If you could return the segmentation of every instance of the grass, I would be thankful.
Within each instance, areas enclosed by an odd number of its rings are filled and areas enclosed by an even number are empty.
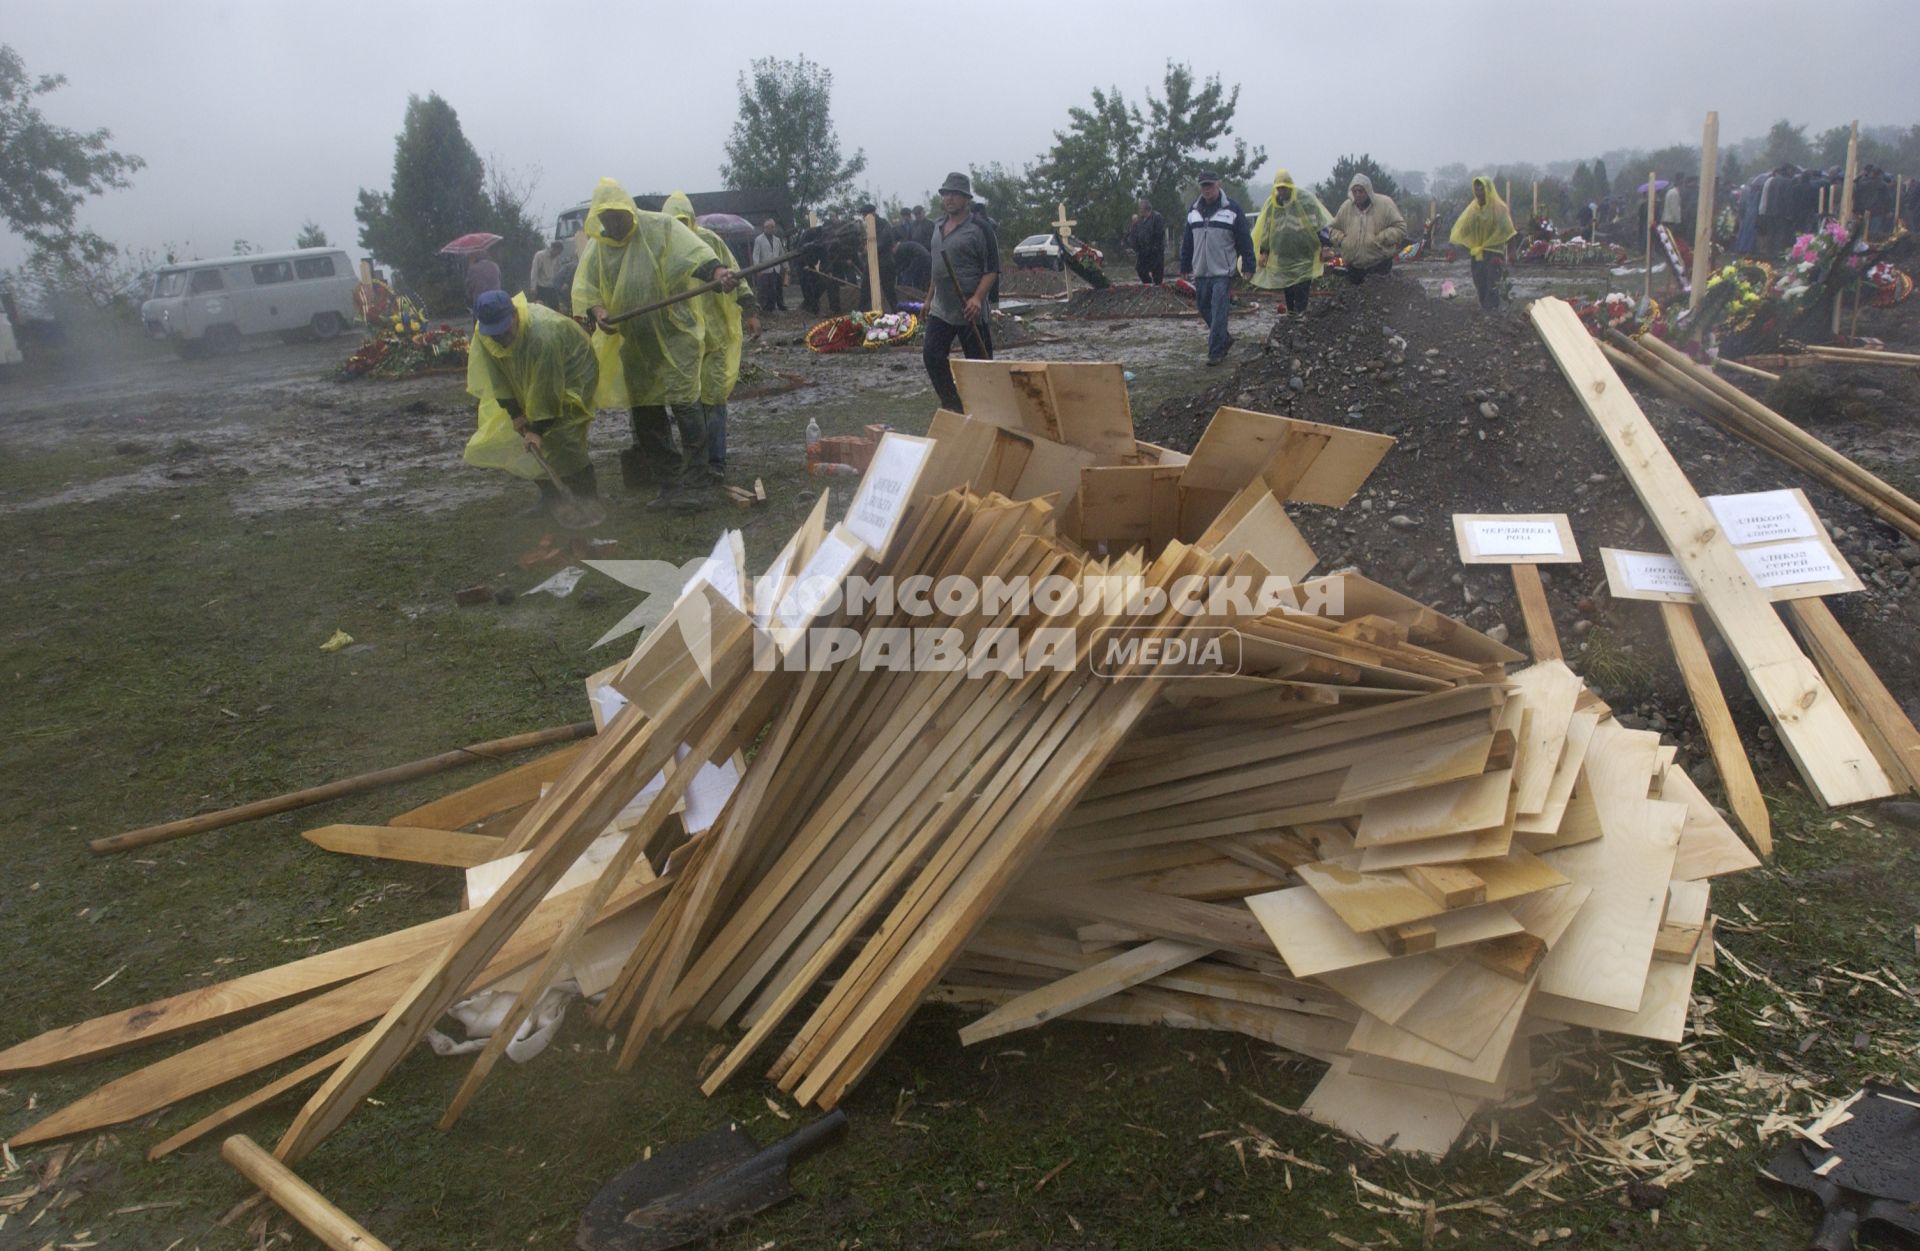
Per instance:
[[[84,839],[581,715],[582,679],[608,658],[587,648],[630,593],[604,580],[572,596],[456,609],[452,590],[491,578],[523,589],[540,578],[512,565],[537,535],[518,487],[437,515],[340,517],[319,508],[245,520],[232,510],[233,483],[216,479],[89,504],[0,513],[0,548],[10,553],[0,684],[0,810],[11,888],[0,893],[9,1011],[0,1043],[446,913],[458,900],[452,872],[324,854],[297,834],[324,821],[373,822],[484,774],[471,770],[110,859],[90,858]],[[1777,859],[1715,890],[1726,960],[1699,980],[1702,1028],[1680,1049],[1577,1036],[1540,1045],[1547,1078],[1537,1097],[1483,1120],[1444,1164],[1373,1153],[1294,1115],[1320,1067],[1238,1035],[1058,1024],[963,1051],[953,1009],[922,1011],[846,1104],[853,1132],[795,1175],[803,1197],[721,1238],[722,1247],[1224,1247],[1421,1246],[1420,1218],[1358,1183],[1455,1209],[1437,1214],[1435,1246],[1656,1248],[1802,1246],[1808,1210],[1759,1190],[1753,1169],[1781,1140],[1758,1141],[1751,1120],[1782,1101],[1776,1091],[1711,1088],[1698,1102],[1728,1116],[1732,1140],[1702,1145],[1697,1172],[1673,1189],[1658,1219],[1625,1205],[1627,1171],[1584,1161],[1562,1123],[1595,1115],[1611,1096],[1710,1081],[1743,1065],[1805,1084],[1785,1106],[1799,1114],[1877,1074],[1911,1082],[1920,1030],[1911,903],[1920,879],[1912,829],[1884,813],[1836,820],[1776,778]],[[709,1102],[696,1079],[718,1038],[694,1029],[652,1049],[632,1075],[613,1071],[606,1036],[574,1011],[550,1050],[529,1065],[502,1065],[455,1132],[432,1131],[466,1064],[418,1053],[305,1165],[302,1175],[393,1246],[563,1248],[596,1186],[632,1161],[733,1118],[766,1142],[807,1118],[750,1071]],[[265,1076],[76,1143],[58,1186],[7,1217],[0,1247],[95,1239],[103,1246],[238,1248],[259,1243],[244,1227],[213,1224],[246,1190],[208,1140],[154,1164],[142,1152],[162,1136],[234,1098]],[[753,429],[745,473],[764,477],[774,502],[763,511],[664,519],[616,504],[625,553],[683,560],[706,550],[718,523],[745,524],[751,562],[762,565],[805,513],[814,489],[792,455],[809,410],[800,406]],[[153,1058],[139,1052],[73,1069],[0,1078],[0,1135]],[[115,454],[104,440],[61,455],[0,457],[0,499],[102,475]],[[1596,631],[1581,665],[1612,689],[1631,688],[1640,657]],[[289,1098],[235,1126],[270,1144],[297,1105]],[[30,1150],[0,1183],[0,1199],[26,1189],[52,1153]],[[1506,1194],[1543,1160],[1569,1160],[1564,1177]],[[340,627],[357,647],[326,655],[317,646]]]

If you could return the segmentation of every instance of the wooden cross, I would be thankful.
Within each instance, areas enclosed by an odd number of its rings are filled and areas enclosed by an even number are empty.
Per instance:
[[[1057,218],[1052,224],[1059,234],[1062,250],[1062,262],[1061,267],[1064,289],[1071,295],[1071,272],[1066,263],[1067,252],[1070,247],[1071,232],[1077,221],[1067,217],[1064,202],[1057,202]]]

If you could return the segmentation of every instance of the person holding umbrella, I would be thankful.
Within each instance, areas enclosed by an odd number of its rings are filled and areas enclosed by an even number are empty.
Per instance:
[[[623,482],[630,488],[657,481],[662,491],[648,506],[691,511],[705,507],[708,478],[707,417],[701,400],[700,367],[704,349],[704,326],[698,300],[683,300],[633,320],[614,322],[612,318],[716,279],[727,293],[737,285],[730,268],[687,226],[670,215],[641,211],[616,180],[602,177],[593,194],[583,230],[588,237],[573,280],[572,307],[587,313],[595,327],[594,341],[600,364],[598,407],[628,407],[634,443],[621,453]],[[681,447],[675,450],[672,429],[677,425]]]
[[[540,492],[540,508],[550,515],[563,498],[557,478],[571,496],[589,500],[597,497],[597,478],[589,455],[588,434],[595,415],[593,404],[600,369],[589,336],[569,316],[494,288],[480,294],[474,303],[475,337],[468,355],[467,390],[478,402],[478,424],[462,455],[469,465],[500,470],[534,481]]]

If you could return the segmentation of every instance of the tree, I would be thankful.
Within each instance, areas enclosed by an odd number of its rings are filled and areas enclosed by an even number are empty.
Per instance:
[[[77,229],[76,210],[87,198],[130,185],[131,175],[145,165],[143,159],[110,149],[111,132],[105,129],[82,132],[50,124],[34,102],[65,84],[65,75],[29,76],[22,58],[8,45],[0,44],[0,221],[38,250],[100,260],[100,249],[112,247],[95,235]]]
[[[1248,148],[1244,140],[1234,138],[1230,156],[1215,149],[1230,136],[1240,88],[1225,89],[1216,75],[1209,75],[1196,92],[1193,72],[1186,64],[1167,62],[1161,99],[1148,94],[1146,122],[1139,186],[1155,204],[1182,198],[1204,170],[1218,172],[1227,183],[1244,183],[1267,162],[1264,147]]]
[[[1804,167],[1813,161],[1813,149],[1807,138],[1805,125],[1796,126],[1782,118],[1771,126],[1763,142],[1761,156],[1764,163],[1770,170],[1786,163]]]
[[[360,223],[359,243],[376,257],[398,268],[433,308],[464,306],[464,292],[456,268],[436,255],[441,245],[464,233],[495,228],[497,213],[487,194],[485,163],[463,133],[455,110],[435,93],[426,97],[410,96],[401,132],[396,138],[392,185],[388,192],[360,189],[354,215]]]
[[[1118,87],[1094,91],[1089,106],[1070,108],[1068,129],[1056,132],[1053,148],[1029,171],[1031,188],[1051,219],[1055,202],[1065,202],[1078,223],[1076,233],[1088,239],[1117,240],[1130,220],[1137,196],[1144,195],[1165,213],[1183,203],[1203,170],[1217,171],[1228,184],[1245,182],[1267,159],[1264,150],[1235,138],[1229,151],[1220,148],[1231,133],[1240,88],[1226,89],[1215,75],[1198,84],[1189,66],[1168,61],[1159,97],[1148,91],[1144,109],[1128,103]]]
[[[1349,186],[1355,174],[1366,174],[1371,181],[1374,191],[1391,199],[1402,194],[1398,185],[1388,172],[1367,153],[1358,156],[1344,155],[1337,161],[1329,178],[1315,188],[1316,193],[1329,210],[1337,212],[1341,202],[1349,198]]]
[[[1605,200],[1611,192],[1611,183],[1604,159],[1596,159],[1593,168],[1590,199],[1597,203]]]
[[[1118,88],[1093,90],[1090,107],[1070,107],[1068,130],[1056,133],[1053,147],[1032,170],[1035,198],[1046,204],[1066,202],[1077,222],[1076,232],[1083,237],[1103,240],[1117,237],[1130,217],[1132,199],[1142,193],[1144,172],[1141,158],[1144,123],[1138,110],[1128,105]]]
[[[970,167],[969,175],[974,197],[988,203],[990,215],[1000,229],[1003,243],[1016,242],[1030,234],[1047,232],[1055,211],[1055,204],[1047,199],[1048,190],[1040,186],[1032,164],[1017,171],[997,162],[980,167]],[[929,211],[937,218],[941,211],[936,199]],[[1011,260],[1003,256],[1003,265]]]
[[[329,241],[324,230],[314,221],[308,219],[303,222],[294,244],[295,248],[316,248],[329,246]]]
[[[752,60],[751,73],[738,76],[739,116],[725,145],[727,161],[718,172],[731,189],[784,188],[797,213],[830,207],[852,195],[854,182],[867,166],[862,149],[843,161],[839,139],[831,117],[832,72],[802,56],[793,62],[771,57]]]

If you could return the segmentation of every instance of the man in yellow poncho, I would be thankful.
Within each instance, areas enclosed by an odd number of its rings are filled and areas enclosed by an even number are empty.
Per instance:
[[[591,317],[601,367],[598,406],[629,408],[634,444],[621,453],[623,480],[630,488],[658,482],[662,492],[649,506],[693,510],[705,505],[706,419],[699,392],[704,329],[698,300],[687,300],[615,325],[608,319],[716,279],[730,292],[734,285],[731,268],[686,226],[669,215],[641,211],[616,181],[604,177],[595,189],[584,226],[588,238],[574,277],[572,308]],[[681,448],[675,451],[672,427],[679,429]]]
[[[713,292],[696,298],[703,324],[703,349],[700,367],[700,400],[705,412],[707,440],[707,466],[712,476],[723,478],[726,464],[727,402],[739,378],[743,346],[743,317],[745,334],[759,337],[758,301],[750,284],[739,284],[733,293]],[[663,203],[663,211],[686,225],[723,260],[731,256],[731,248],[717,233],[698,224],[689,197],[677,190]]]
[[[1286,169],[1276,170],[1272,189],[1252,231],[1258,266],[1251,282],[1257,287],[1282,290],[1289,314],[1306,311],[1312,282],[1323,273],[1321,232],[1331,225],[1332,217],[1311,191],[1301,192]]]
[[[541,456],[576,497],[597,497],[597,484],[587,445],[600,369],[591,342],[577,323],[561,313],[497,289],[481,293],[474,304],[475,334],[468,353],[467,391],[479,401],[477,430],[464,449],[465,462],[480,467],[500,469],[535,482],[541,492],[541,509],[550,510],[560,493],[540,463]]]
[[[1472,179],[1473,197],[1451,228],[1450,242],[1469,250],[1471,273],[1481,307],[1487,310],[1497,309],[1501,302],[1501,285],[1507,242],[1517,234],[1508,207],[1496,192],[1490,179],[1483,176]]]
[[[1369,276],[1390,274],[1395,257],[1408,239],[1405,218],[1390,197],[1374,192],[1370,176],[1356,172],[1349,184],[1349,199],[1341,205],[1330,227],[1330,241],[1339,249],[1348,279],[1358,286]]]

